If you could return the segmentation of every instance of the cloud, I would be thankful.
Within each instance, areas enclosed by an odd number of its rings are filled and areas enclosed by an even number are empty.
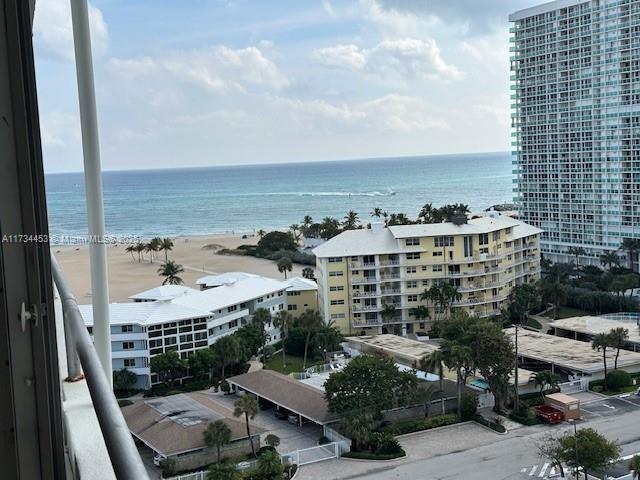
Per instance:
[[[167,77],[199,86],[210,92],[222,93],[234,90],[244,92],[247,87],[255,86],[278,90],[290,86],[290,81],[273,62],[264,56],[260,49],[253,46],[241,49],[233,49],[223,44],[212,48],[175,52],[161,58],[148,57],[125,59],[111,59],[110,64],[113,71],[124,79],[136,80],[143,78],[154,80],[159,84],[166,84]]]
[[[465,33],[469,35],[483,35],[495,30],[505,27],[508,23],[508,14],[518,10],[540,3],[538,0],[380,0],[361,0],[361,5],[372,20],[392,26],[406,28],[409,24],[414,25],[420,21],[432,22],[436,19],[441,22],[450,24],[455,23],[462,27]]]
[[[34,39],[34,46],[38,57],[62,61],[73,61],[74,57],[73,36],[70,5],[68,0],[48,0],[36,2],[33,31]],[[108,29],[100,10],[89,4],[89,16],[92,50],[94,56],[100,57],[106,54],[108,43]]]
[[[329,16],[334,17],[336,16],[336,13],[330,1],[328,0],[322,0],[322,6],[325,11]]]
[[[40,120],[42,144],[44,148],[63,148],[76,147],[80,145],[80,124],[78,116],[74,114],[63,112],[52,111],[41,114]]]
[[[324,65],[374,73],[382,77],[394,77],[405,78],[414,77],[431,80],[460,80],[464,75],[455,65],[449,64],[443,59],[437,44],[434,39],[425,39],[403,38],[383,40],[371,49],[360,48],[352,44],[317,49],[312,53],[315,61]]]

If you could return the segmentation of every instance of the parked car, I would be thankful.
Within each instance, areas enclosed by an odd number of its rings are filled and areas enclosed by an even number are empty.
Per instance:
[[[535,409],[536,416],[546,423],[551,424],[557,424],[563,421],[563,414],[561,411],[554,408],[548,405],[541,405],[534,408]]]
[[[281,410],[277,410],[277,408],[274,412],[274,416],[278,419],[282,420],[286,420],[288,418],[288,414],[285,412]]]

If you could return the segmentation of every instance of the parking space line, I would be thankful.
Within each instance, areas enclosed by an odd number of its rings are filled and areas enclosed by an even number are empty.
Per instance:
[[[540,471],[540,473],[538,475],[539,478],[542,478],[544,475],[546,471],[549,466],[549,463],[545,463]]]
[[[529,476],[531,476],[535,475],[535,473],[537,469],[537,465],[534,465],[531,469],[530,473],[529,471]]]

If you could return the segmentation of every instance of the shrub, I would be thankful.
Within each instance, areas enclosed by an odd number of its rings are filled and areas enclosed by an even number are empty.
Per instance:
[[[268,434],[265,438],[265,443],[269,446],[274,448],[278,446],[280,443],[280,438],[276,435],[272,434]]]
[[[220,390],[224,392],[225,393],[229,393],[231,389],[230,385],[226,380],[220,384]]]
[[[318,443],[318,445],[322,445],[326,444],[331,443],[331,440],[325,436],[323,435],[319,438]]]
[[[601,385],[595,385],[591,387],[591,390],[596,393],[601,393],[604,389],[605,388]]]
[[[632,384],[632,379],[631,375],[627,372],[623,370],[614,370],[607,373],[606,382],[609,389],[613,391],[619,391]]]
[[[370,435],[369,443],[373,451],[378,455],[389,455],[401,453],[403,450],[396,438],[390,432],[375,432]]]
[[[274,446],[267,445],[259,448],[256,453],[257,453],[257,456],[260,456],[266,452],[276,452],[276,450]]]
[[[382,428],[381,431],[388,432],[395,436],[425,430],[453,424],[458,422],[457,416],[450,414],[448,415],[442,415],[418,420],[398,422],[387,427]]]
[[[170,458],[167,458],[160,460],[159,465],[162,471],[162,477],[169,477],[175,475],[176,471],[176,461]]]
[[[297,251],[297,246],[295,240],[291,234],[277,231],[273,231],[268,233],[262,237],[258,243],[256,250],[257,253],[265,255],[282,250]]]
[[[477,412],[478,400],[476,396],[472,394],[468,393],[463,393],[461,401],[461,419],[464,421],[470,420],[474,418]]]
[[[502,418],[496,416],[496,419],[500,419],[500,423],[487,419],[481,415],[477,415],[474,420],[479,423],[497,432],[502,433],[506,432],[506,428],[502,424]]]

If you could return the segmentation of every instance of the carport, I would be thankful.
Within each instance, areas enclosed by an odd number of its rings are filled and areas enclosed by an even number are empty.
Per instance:
[[[338,421],[338,416],[330,412],[322,391],[298,381],[291,377],[271,370],[260,370],[228,378],[228,382],[236,392],[244,391],[252,394],[261,399],[274,404],[278,409],[282,408],[298,416],[298,423],[302,427],[303,418],[322,426]]]
[[[585,376],[590,376],[592,381],[604,378],[604,370],[602,352],[592,348],[590,343],[579,341],[520,328],[518,332],[518,357],[533,364],[539,364],[543,367],[548,365],[553,372],[558,369],[579,374]],[[618,361],[618,368],[631,373],[640,372],[640,353],[633,352],[621,349]],[[610,368],[614,366],[615,349],[607,349],[607,361]],[[515,341],[515,328],[506,328],[505,332],[511,339]]]

